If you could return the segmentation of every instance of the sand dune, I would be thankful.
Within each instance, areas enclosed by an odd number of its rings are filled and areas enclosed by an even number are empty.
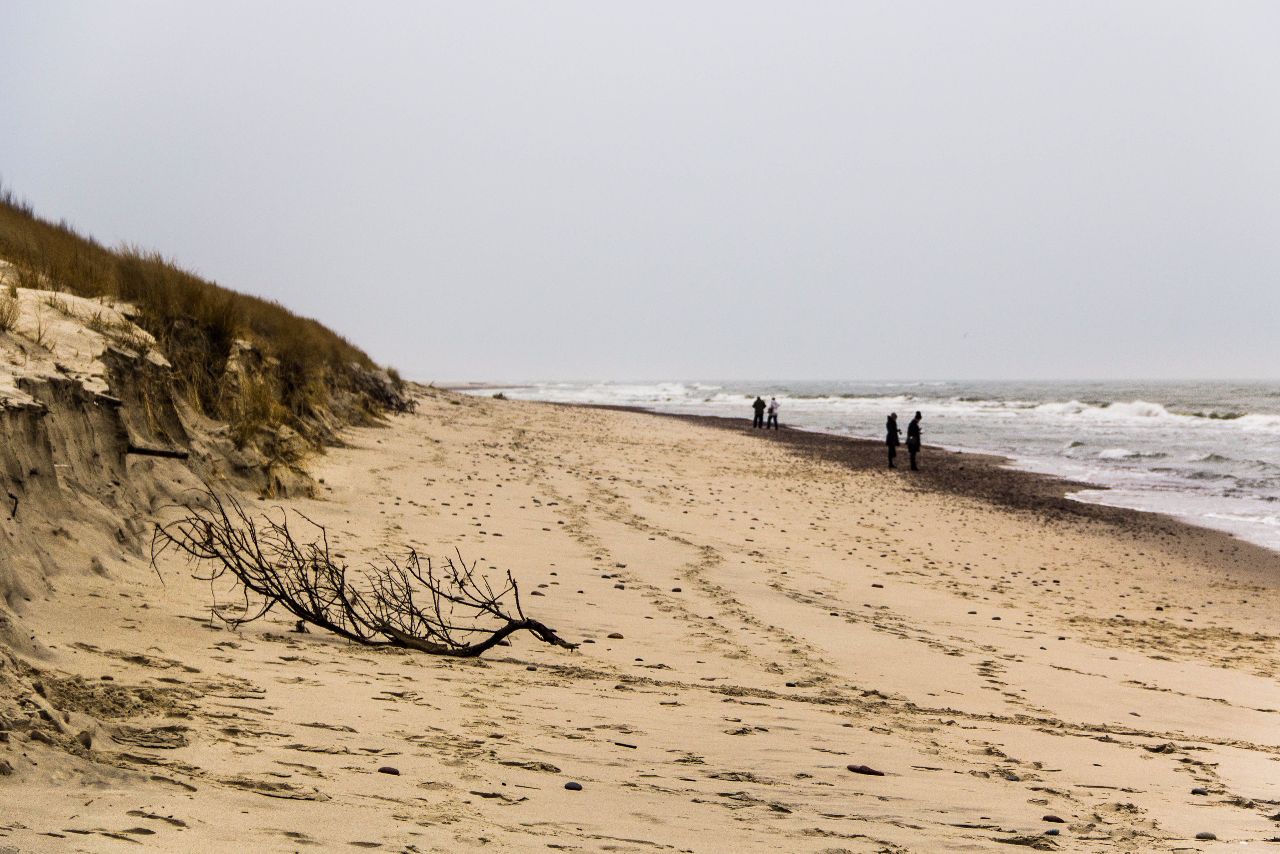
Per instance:
[[[528,612],[582,645],[571,653],[519,635],[478,661],[361,648],[274,616],[232,632],[211,618],[211,604],[232,595],[227,584],[201,584],[172,556],[154,572],[141,557],[114,559],[97,574],[67,571],[22,616],[48,654],[0,662],[0,679],[37,681],[27,707],[90,745],[74,754],[12,724],[0,734],[0,850],[157,850],[617,851],[1007,851],[1009,845],[1064,851],[1211,851],[1280,837],[1280,658],[1274,616],[1280,609],[1273,556],[1162,519],[1146,524],[1050,501],[1000,501],[1000,470],[971,458],[970,488],[844,462],[843,451],[659,416],[482,399],[429,389],[417,414],[349,434],[349,445],[314,461],[317,496],[287,504],[328,527],[335,549],[356,564],[414,546],[431,555],[458,550],[492,572],[514,571]]]

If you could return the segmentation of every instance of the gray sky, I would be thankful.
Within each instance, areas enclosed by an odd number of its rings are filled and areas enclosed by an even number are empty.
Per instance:
[[[155,248],[229,287],[274,298],[339,330],[416,379],[639,378],[959,378],[1278,377],[1280,350],[1280,4],[1236,2],[902,3],[328,3],[0,2],[0,177],[46,215],[67,220],[109,243],[126,240]]]

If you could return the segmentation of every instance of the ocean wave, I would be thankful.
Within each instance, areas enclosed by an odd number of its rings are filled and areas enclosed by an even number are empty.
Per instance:
[[[1189,472],[1179,472],[1176,470],[1169,470],[1192,481],[1237,481],[1236,477],[1228,473],[1224,472],[1204,470],[1196,470]]]
[[[1208,411],[1197,411],[1181,412],[1175,413],[1195,418],[1202,418],[1212,420],[1219,420],[1226,421],[1238,419],[1245,416],[1247,413],[1231,411],[1206,410]]]
[[[1201,465],[1229,466],[1249,469],[1259,472],[1280,472],[1280,465],[1262,459],[1242,459],[1214,452],[1189,458],[1188,462]]]
[[[1166,458],[1168,454],[1161,452],[1147,452],[1135,451],[1124,448],[1111,448],[1098,452],[1098,459],[1116,460],[1123,459],[1159,459]]]
[[[1244,413],[1232,410],[1218,411],[1178,412],[1171,411],[1161,404],[1142,400],[1105,402],[1100,404],[1073,400],[1064,402],[1045,402],[1034,407],[1034,412],[1041,415],[1102,421],[1137,423],[1161,422],[1190,424],[1199,423],[1208,427],[1210,423],[1261,432],[1280,431],[1280,414]]]
[[[1127,402],[1107,402],[1097,403],[1072,400],[1065,402],[1048,402],[1037,405],[1034,411],[1041,414],[1061,416],[1079,416],[1093,419],[1110,420],[1160,419],[1168,419],[1177,417],[1160,404],[1138,400]]]
[[[1280,415],[1270,414],[1245,414],[1232,421],[1232,423],[1248,430],[1280,431]]]

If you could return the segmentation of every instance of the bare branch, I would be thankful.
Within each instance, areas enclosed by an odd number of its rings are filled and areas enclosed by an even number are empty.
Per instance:
[[[354,579],[347,565],[334,559],[325,527],[299,513],[293,514],[316,534],[309,542],[298,538],[291,527],[289,514],[282,508],[255,521],[233,495],[220,496],[209,488],[201,501],[182,505],[185,515],[173,522],[157,525],[151,545],[153,567],[162,554],[172,548],[198,567],[194,576],[211,583],[229,575],[242,597],[231,616],[215,611],[231,626],[257,621],[278,605],[299,620],[363,645],[402,647],[440,655],[475,657],[517,632],[528,631],[543,642],[569,649],[577,648],[546,625],[524,615],[515,578],[508,570],[504,587],[496,592],[486,575],[476,573],[478,562],[467,563],[459,551],[444,559],[440,570],[411,548],[401,561],[387,556]]]

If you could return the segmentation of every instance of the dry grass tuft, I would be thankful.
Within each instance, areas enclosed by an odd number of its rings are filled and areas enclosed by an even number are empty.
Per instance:
[[[0,296],[0,332],[9,332],[13,330],[19,316],[19,305],[17,299],[10,295]]]

